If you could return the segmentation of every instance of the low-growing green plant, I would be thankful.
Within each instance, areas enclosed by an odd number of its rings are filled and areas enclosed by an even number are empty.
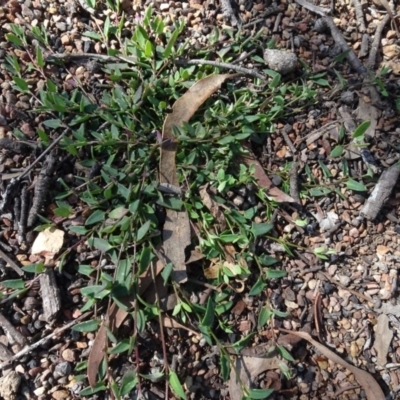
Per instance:
[[[277,206],[254,181],[254,168],[236,162],[246,152],[241,143],[246,139],[262,144],[279,119],[316,101],[316,87],[329,85],[321,73],[308,81],[284,82],[279,74],[266,68],[262,71],[269,77],[259,94],[235,81],[227,82],[224,95],[210,98],[190,122],[174,130],[179,146],[176,157],[181,195],[165,194],[158,185],[158,170],[162,125],[171,105],[197,81],[211,73],[220,73],[220,67],[177,65],[175,61],[189,53],[188,40],[180,38],[185,26],[182,21],[176,21],[172,29],[149,8],[130,36],[122,35],[124,15],[112,20],[106,17],[102,30],[85,32],[86,36],[105,44],[112,61],[103,63],[102,68],[107,77],[100,93],[90,93],[85,82],[73,76],[67,89],[58,83],[56,77],[48,76],[47,63],[44,50],[51,51],[46,30],[33,27],[31,33],[42,44],[32,51],[31,40],[22,26],[12,25],[7,39],[13,46],[25,49],[32,61],[25,63],[13,56],[6,57],[6,66],[12,75],[15,90],[31,96],[34,102],[32,113],[39,122],[37,127],[38,139],[44,148],[50,147],[55,133],[62,136],[59,149],[74,159],[76,174],[72,177],[59,177],[51,196],[56,206],[53,210],[54,216],[73,220],[76,213],[85,216],[65,226],[73,244],[58,257],[58,269],[64,269],[77,244],[85,244],[100,256],[98,266],[82,262],[76,266],[76,273],[92,281],[80,290],[85,301],[80,312],[93,311],[113,303],[133,317],[134,335],[120,339],[106,324],[106,334],[111,343],[106,353],[113,357],[138,351],[138,333],[144,332],[149,322],[160,318],[162,311],[159,301],[149,304],[139,290],[140,276],[151,268],[153,261],[159,257],[158,248],[161,240],[159,208],[186,210],[197,228],[198,245],[207,262],[217,258],[223,265],[209,284],[218,289],[212,292],[204,306],[191,301],[189,294],[171,280],[172,265],[167,263],[162,273],[163,282],[175,292],[177,301],[171,315],[183,323],[190,323],[196,327],[208,345],[219,347],[221,377],[227,381],[234,363],[228,348],[238,352],[252,342],[255,332],[242,336],[235,343],[227,343],[226,336],[236,331],[228,317],[240,285],[247,287],[249,296],[264,296],[270,281],[286,275],[278,266],[279,260],[255,251],[257,241],[261,238],[281,243],[290,256],[292,244],[272,234],[274,226],[269,222]],[[81,390],[81,397],[110,389],[118,400],[136,388],[140,394],[142,380],[167,381],[174,394],[180,398],[186,398],[179,373],[165,365],[157,371],[128,370],[120,380],[108,373],[108,357],[104,357],[99,366],[96,385]],[[198,52],[197,56],[207,60],[215,47],[221,59],[229,62],[238,53],[261,45],[261,32],[243,41],[232,30],[230,48],[218,48],[220,31],[215,28],[208,47]],[[227,193],[248,184],[256,186],[255,194],[266,215],[264,222],[254,220],[259,210],[256,205],[240,211],[227,202]],[[213,215],[204,205],[199,194],[200,186],[207,184],[212,188],[215,202],[221,206],[227,226],[222,231]],[[261,308],[257,323],[258,329],[270,329],[274,318],[288,318],[288,313],[273,307],[266,301]],[[104,323],[95,315],[91,320],[81,322],[74,327],[77,332],[97,332]],[[9,296],[21,296],[28,287],[23,279],[2,282],[3,288],[15,290]],[[285,377],[290,378],[289,362],[294,360],[282,346],[275,347],[282,360],[280,369]],[[273,389],[243,389],[247,399],[268,398]],[[312,187],[308,188],[308,195],[326,194],[323,184],[316,182],[306,168]],[[26,78],[28,73],[37,73],[46,83],[37,92]],[[224,265],[226,245],[232,246],[238,254],[230,266]],[[87,361],[77,365],[75,380],[86,380],[82,371],[88,367]],[[40,274],[44,271],[42,263],[24,268],[26,272]],[[120,15],[119,4],[107,0],[107,8]],[[133,292],[135,296],[134,310],[123,302]],[[321,161],[320,166],[326,180],[330,180],[329,169]],[[115,50],[109,46],[111,40],[117,40],[121,47]],[[315,252],[322,259],[331,253],[327,250]],[[27,139],[22,132],[14,130],[13,134],[18,138]],[[67,201],[72,196],[77,199],[79,207]],[[43,215],[45,222],[42,227],[55,223]],[[252,55],[252,61],[261,62],[261,56]],[[90,6],[96,9],[96,2],[88,0]],[[250,280],[254,270],[258,279]]]

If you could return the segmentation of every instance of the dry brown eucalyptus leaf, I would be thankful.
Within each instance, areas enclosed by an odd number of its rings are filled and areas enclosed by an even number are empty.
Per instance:
[[[315,340],[306,332],[298,332],[286,330],[281,328],[280,330],[286,333],[292,334],[302,338],[307,341],[311,344],[320,352],[326,357],[332,361],[346,368],[352,372],[358,382],[363,388],[368,400],[385,400],[385,396],[381,388],[377,382],[371,374],[350,364],[344,360],[339,356],[331,350]]]
[[[160,163],[160,183],[167,183],[177,187],[179,186],[178,178],[176,168],[176,153],[178,144],[173,132],[173,128],[182,126],[183,122],[187,122],[204,102],[210,96],[218,89],[226,79],[236,76],[225,74],[223,75],[212,75],[201,80],[195,84],[181,97],[176,101],[172,108],[173,112],[166,117],[163,128]],[[164,253],[168,261],[173,263],[174,268],[172,274],[172,278],[179,283],[184,283],[187,279],[185,260],[185,249],[190,243],[190,231],[189,218],[186,211],[178,211],[167,209],[166,214],[166,219],[163,231],[163,245]]]

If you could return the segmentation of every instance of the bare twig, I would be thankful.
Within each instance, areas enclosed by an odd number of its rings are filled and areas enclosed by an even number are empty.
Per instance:
[[[70,129],[68,126],[60,135],[60,136],[53,141],[40,155],[30,166],[26,168],[24,172],[18,177],[18,180],[20,180],[30,172],[36,164],[44,158],[62,139],[65,135]]]
[[[18,275],[22,276],[24,275],[24,271],[19,267],[15,261],[10,258],[7,254],[0,249],[0,258],[1,258],[9,264],[12,269],[13,267],[14,271],[16,271]]]
[[[283,15],[283,13],[279,13],[276,18],[274,25],[273,30],[272,32],[274,33],[278,32],[279,26],[281,22]]]
[[[328,27],[335,42],[335,43],[339,45],[343,53],[347,53],[347,59],[350,65],[355,71],[361,75],[366,74],[367,70],[360,60],[357,57],[354,52],[347,43],[331,17],[325,16],[323,19],[327,27]]]
[[[298,4],[307,9],[323,17],[324,17],[329,14],[331,10],[326,8],[320,7],[310,3],[308,1],[304,0],[295,0]]]
[[[298,169],[299,165],[297,162],[293,162],[290,171],[290,196],[295,199],[297,203],[301,204],[301,201],[299,195],[298,174]]]
[[[378,182],[373,191],[369,197],[367,201],[361,210],[360,214],[369,220],[374,220],[389,197],[397,181],[400,174],[400,167],[396,164],[383,172]]]
[[[357,22],[359,26],[359,30],[362,34],[363,33],[367,30],[366,29],[364,18],[364,15],[361,4],[359,0],[352,0],[352,3],[355,11]]]
[[[217,67],[231,69],[239,73],[240,73],[252,76],[261,80],[266,80],[266,77],[262,74],[256,71],[229,63],[220,62],[205,60],[197,59],[192,60],[177,60],[175,64],[182,65],[209,65]]]
[[[389,14],[387,14],[382,20],[376,30],[369,54],[367,64],[370,68],[374,68],[376,62],[376,58],[380,43],[383,30],[387,23],[389,22],[390,18]]]
[[[366,33],[364,33],[362,37],[360,50],[358,54],[359,57],[365,57],[368,55],[369,49],[369,35]]]

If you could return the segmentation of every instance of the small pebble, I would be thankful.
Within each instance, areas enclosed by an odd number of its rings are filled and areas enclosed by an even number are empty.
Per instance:
[[[236,195],[233,200],[233,202],[237,207],[241,207],[242,206],[244,202],[244,198],[242,196],[238,195]]]
[[[69,375],[72,371],[72,367],[70,363],[68,362],[62,362],[58,364],[57,364],[54,371],[53,375],[56,379],[61,377]]]

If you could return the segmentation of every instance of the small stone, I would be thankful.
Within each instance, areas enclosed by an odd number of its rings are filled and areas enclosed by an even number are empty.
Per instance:
[[[170,4],[168,3],[161,3],[160,5],[160,9],[161,11],[165,11],[169,9],[170,8]]]
[[[308,286],[310,290],[314,290],[317,284],[317,280],[313,279],[312,279],[308,282]]]
[[[351,278],[347,276],[343,275],[339,275],[339,280],[342,285],[347,287],[350,283],[351,282]]]
[[[45,393],[46,389],[43,385],[42,387],[40,387],[34,390],[34,394],[37,396],[43,395]]]
[[[355,237],[353,238],[359,237],[359,232],[357,228],[353,228],[351,229],[350,229],[349,233],[350,237]]]
[[[281,74],[287,74],[295,70],[298,65],[298,61],[297,56],[293,53],[282,50],[272,49],[266,49],[264,52],[264,60],[269,68]]]
[[[65,349],[62,353],[62,357],[65,361],[74,362],[76,360],[75,353],[72,349]]]
[[[58,378],[69,375],[72,371],[72,368],[70,363],[68,362],[62,362],[56,365],[56,366],[53,374],[54,378]]]
[[[50,13],[48,14],[56,14],[58,11],[58,9],[54,7],[49,7],[47,11]]]
[[[52,395],[53,398],[57,400],[61,400],[65,399],[69,397],[69,393],[67,391],[63,390],[56,390]]]
[[[237,192],[240,196],[245,197],[247,194],[247,188],[243,186],[241,187],[237,190]]]
[[[68,35],[66,34],[61,36],[61,42],[63,46],[64,44],[64,46],[69,44],[70,40]]]
[[[242,206],[244,202],[244,198],[242,196],[238,195],[236,195],[233,200],[233,203],[238,207]]]
[[[67,24],[64,22],[60,22],[56,23],[57,30],[58,29],[62,32],[66,31],[67,29]]]
[[[355,96],[353,91],[346,91],[342,93],[341,94],[340,99],[342,103],[343,103],[347,105],[351,105],[353,104],[355,100]]]

